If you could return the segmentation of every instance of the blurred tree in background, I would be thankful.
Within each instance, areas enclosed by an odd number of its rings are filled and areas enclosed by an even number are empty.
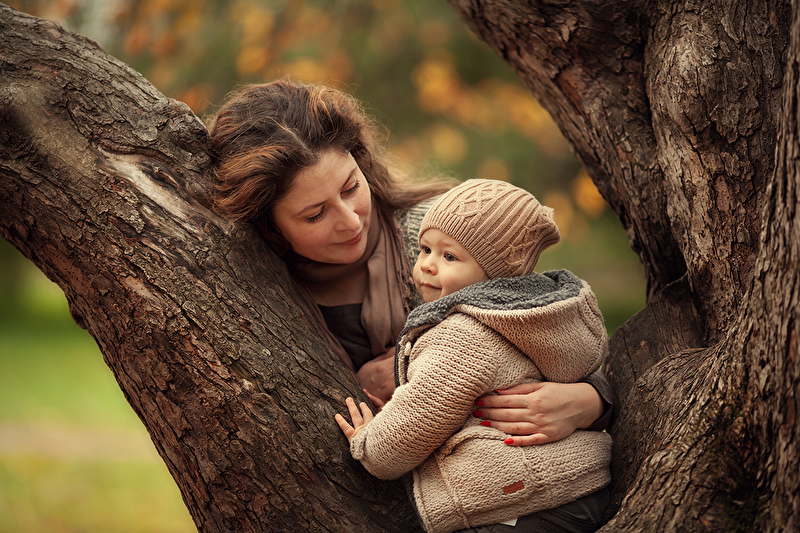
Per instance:
[[[21,11],[52,20],[97,41],[107,51],[138,70],[166,95],[187,103],[198,116],[208,119],[233,89],[242,84],[269,81],[286,75],[306,81],[328,84],[354,93],[387,128],[392,152],[410,168],[426,173],[444,172],[462,179],[477,177],[504,179],[527,189],[554,208],[565,241],[542,259],[541,269],[567,267],[589,281],[596,289],[611,332],[644,304],[644,286],[638,262],[616,220],[549,117],[506,64],[487,46],[475,38],[445,1],[418,0],[14,0],[8,4]]]
[[[67,28],[97,40],[105,50],[137,69],[167,96],[186,102],[199,117],[213,112],[229,91],[241,83],[262,82],[288,75],[307,81],[329,84],[352,92],[390,128],[393,149],[416,168],[432,160],[438,167],[462,177],[483,176],[504,179],[540,191],[563,186],[578,177],[580,167],[553,123],[508,67],[483,43],[474,38],[447,3],[426,0],[320,1],[286,0],[189,1],[185,0],[24,0],[10,3],[13,7],[40,17],[61,21]]]

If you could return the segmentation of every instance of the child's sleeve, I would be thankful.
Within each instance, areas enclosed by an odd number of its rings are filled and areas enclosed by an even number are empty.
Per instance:
[[[464,319],[473,320],[461,315],[457,319],[450,318],[418,339],[413,349],[420,352],[409,366],[407,383],[397,388],[392,398],[368,425],[351,440],[350,447],[352,456],[359,461],[374,475],[382,479],[396,479],[418,466],[451,436],[462,427],[475,408],[474,400],[492,389],[497,365],[481,354],[490,349],[485,337],[479,341],[474,334],[467,336],[462,329]],[[412,349],[408,346],[399,349]]]

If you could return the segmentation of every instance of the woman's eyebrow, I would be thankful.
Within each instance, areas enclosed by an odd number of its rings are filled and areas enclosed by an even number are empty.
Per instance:
[[[309,205],[301,209],[296,215],[297,217],[303,216],[306,212],[314,210],[325,204],[328,201],[326,200],[323,201],[315,204]]]
[[[307,205],[297,212],[296,216],[300,217],[301,216],[308,211],[316,209],[325,204],[328,200],[327,199],[320,202],[313,204]],[[340,190],[344,189],[349,181],[350,181],[357,171],[357,164],[349,173],[346,178],[341,185]]]

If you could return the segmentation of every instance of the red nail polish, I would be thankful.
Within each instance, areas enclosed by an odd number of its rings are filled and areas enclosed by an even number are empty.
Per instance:
[[[491,422],[486,420],[485,420],[481,422],[480,425],[486,427],[491,427]]]
[[[513,444],[514,441],[513,438],[508,438],[506,439],[505,439],[504,443],[508,445]]]
[[[473,416],[478,417],[478,418],[482,417],[482,411],[478,410],[474,412],[473,411]]]
[[[477,400],[475,403],[475,405],[480,407],[484,406],[484,402],[481,400]]]

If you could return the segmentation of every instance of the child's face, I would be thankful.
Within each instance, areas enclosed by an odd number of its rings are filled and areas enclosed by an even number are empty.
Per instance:
[[[413,270],[413,278],[417,289],[422,296],[425,302],[430,302],[473,284],[488,280],[487,275],[474,258],[459,242],[437,229],[428,229],[420,238],[420,253]]]

